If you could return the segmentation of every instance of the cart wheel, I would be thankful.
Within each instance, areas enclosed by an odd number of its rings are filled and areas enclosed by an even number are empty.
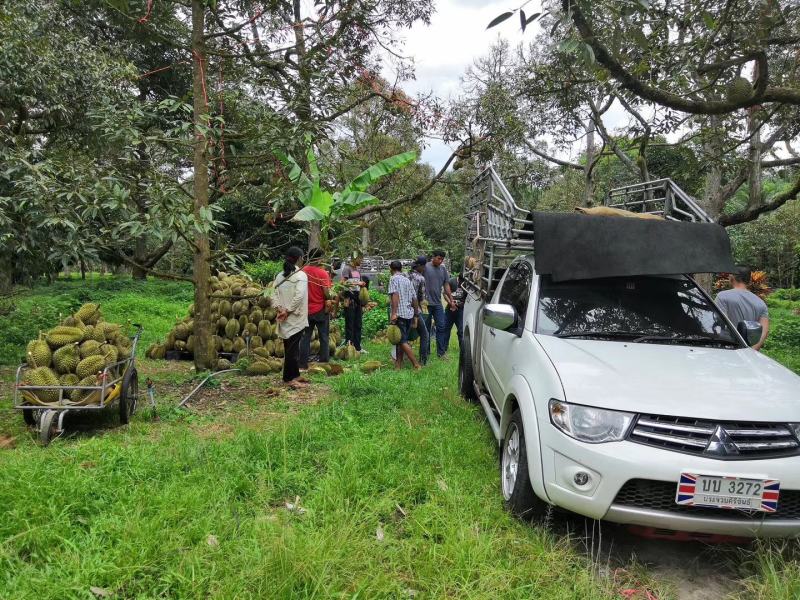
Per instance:
[[[47,446],[51,440],[58,436],[58,415],[57,411],[51,410],[45,410],[41,415],[39,427],[39,438],[42,445]]]
[[[123,425],[129,423],[131,417],[135,412],[138,395],[138,373],[135,368],[130,368],[125,376],[123,380],[119,403],[120,416],[120,420]]]
[[[32,427],[36,425],[36,416],[34,410],[22,410],[24,422],[29,426]]]

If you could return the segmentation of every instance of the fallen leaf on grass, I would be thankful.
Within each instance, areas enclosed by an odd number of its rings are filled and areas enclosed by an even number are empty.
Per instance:
[[[381,542],[384,541],[384,536],[385,538],[384,531],[382,525],[383,524],[379,524],[376,530],[376,537],[377,541]]]
[[[438,478],[437,483],[439,487],[442,491],[446,491],[449,489],[447,483],[443,480]]]
[[[396,512],[402,517],[406,517],[407,515],[406,511],[398,504],[396,504]]]
[[[12,436],[4,435],[0,435],[0,449],[13,449],[16,445],[16,437]]]
[[[80,462],[80,467],[84,469],[92,468],[96,467],[96,463],[95,463],[91,461],[85,461],[81,463]]]
[[[206,539],[206,542],[210,547],[215,548],[219,546],[219,542],[217,537],[213,534],[209,534]]]
[[[105,588],[100,587],[92,586],[89,591],[97,597],[112,597],[112,592]]]
[[[298,495],[297,497],[296,495],[294,503],[288,502],[285,503],[286,509],[291,512],[294,512],[298,514],[303,514],[307,511],[299,505],[300,499]]]

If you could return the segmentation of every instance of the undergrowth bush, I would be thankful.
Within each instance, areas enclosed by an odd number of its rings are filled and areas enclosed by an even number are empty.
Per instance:
[[[773,299],[778,300],[785,300],[793,302],[800,302],[800,288],[784,288],[780,289],[776,289],[769,297],[771,301]]]
[[[251,263],[247,263],[243,266],[246,273],[255,280],[263,285],[268,285],[274,280],[278,273],[282,271],[284,264],[280,261],[263,260]]]

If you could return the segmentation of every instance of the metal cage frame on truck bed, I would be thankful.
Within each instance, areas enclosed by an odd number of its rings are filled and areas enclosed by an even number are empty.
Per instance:
[[[492,167],[487,167],[473,182],[466,220],[466,238],[464,273],[465,287],[469,293],[484,300],[489,300],[508,266],[521,254],[534,254],[534,225],[532,212],[519,206]],[[670,179],[666,178],[615,188],[609,191],[604,200],[607,207],[662,216],[665,220],[706,223],[713,222],[696,201]]]

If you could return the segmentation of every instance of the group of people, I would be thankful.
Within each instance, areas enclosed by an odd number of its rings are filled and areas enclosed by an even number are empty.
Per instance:
[[[279,335],[284,341],[284,358],[283,381],[294,389],[306,385],[301,372],[308,368],[311,353],[311,343],[316,329],[319,345],[318,362],[329,362],[329,350],[331,306],[328,301],[333,299],[333,277],[338,277],[343,286],[345,328],[344,343],[353,345],[357,351],[362,352],[362,326],[363,308],[359,295],[362,288],[369,287],[369,279],[360,273],[361,257],[354,257],[335,274],[323,266],[323,253],[315,248],[304,254],[299,247],[290,247],[286,253],[282,270],[275,279],[273,302],[278,312],[277,318]],[[424,255],[416,259],[409,272],[405,273],[399,260],[390,264],[391,276],[388,289],[391,322],[401,328],[401,341],[393,350],[394,365],[400,369],[406,356],[416,369],[427,363],[431,348],[431,337],[435,337],[438,357],[445,358],[454,326],[460,344],[463,332],[463,310],[466,296],[460,276],[452,277],[444,264],[445,252],[436,250],[429,259]],[[413,329],[420,339],[419,358],[415,357],[409,341]]]

